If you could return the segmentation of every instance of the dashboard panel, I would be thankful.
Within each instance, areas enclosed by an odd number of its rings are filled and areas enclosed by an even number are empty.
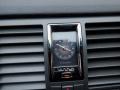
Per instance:
[[[48,15],[59,14],[57,15],[62,14],[81,14],[88,13],[86,14],[91,13],[115,13],[120,12],[120,1],[116,0],[108,0],[110,1],[102,0],[90,0],[92,1],[86,0],[68,0],[70,1],[61,0],[55,1],[57,0],[46,0],[48,1],[40,0],[10,0],[12,1],[6,0],[1,0],[0,3],[0,15],[23,15],[28,14],[26,15],[30,14],[32,15],[39,14],[44,15],[44,14]]]
[[[120,17],[120,1],[114,0],[104,1],[106,0],[98,0],[100,1],[92,0],[93,1],[83,0],[85,1],[80,0],[66,1],[62,0],[58,1],[54,0],[43,1],[39,0],[27,0],[29,1],[21,0],[1,0],[0,3],[0,50],[0,90],[27,90],[25,89],[34,90],[32,89],[41,90],[120,90],[120,75],[119,71],[120,63]],[[100,16],[95,16],[96,13]]]

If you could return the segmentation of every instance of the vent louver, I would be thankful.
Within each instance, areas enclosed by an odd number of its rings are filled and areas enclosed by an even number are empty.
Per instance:
[[[24,25],[20,26],[0,26],[0,90],[45,90],[45,77],[44,60],[44,56],[43,37],[43,29],[42,25]]]
[[[89,82],[88,80],[89,88],[92,89],[101,89],[99,90],[106,88],[105,90],[110,90],[107,88],[112,88],[110,87],[116,88],[120,87],[120,68],[119,70],[120,64],[120,23],[118,22],[107,22],[103,23],[87,23],[86,26],[86,34],[87,40],[88,64],[88,76]]]

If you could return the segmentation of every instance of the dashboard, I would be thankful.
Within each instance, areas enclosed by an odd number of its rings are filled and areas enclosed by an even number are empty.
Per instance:
[[[1,0],[0,3],[0,15],[5,15],[5,14],[9,15],[18,14],[18,15],[23,14],[52,14],[52,15],[55,14],[75,14],[82,13],[80,14],[88,13],[86,14],[91,13],[106,13],[113,12],[111,13],[115,12],[113,13],[119,12],[120,4],[119,6],[120,1],[116,0],[111,0],[107,1],[103,0],[90,0],[92,1],[86,0],[73,0],[67,1],[61,0],[55,1],[57,0],[46,0],[48,1],[40,0],[12,0],[11,2],[8,0]]]
[[[120,90],[120,69],[119,71],[120,64],[120,5],[119,1],[115,0],[111,0],[107,1],[101,0],[98,1],[94,0],[89,1],[87,0],[73,0],[69,1],[59,0],[61,1],[51,0],[46,1],[38,0],[11,0],[11,2],[8,0],[1,0],[0,3],[0,90]]]

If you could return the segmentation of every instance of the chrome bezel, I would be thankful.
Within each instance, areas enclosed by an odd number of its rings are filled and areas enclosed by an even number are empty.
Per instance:
[[[58,26],[62,25],[60,26],[65,25],[63,26],[68,25],[76,25],[77,38],[76,36],[77,40],[77,42],[78,54],[77,52],[78,56],[77,54],[78,58],[78,65],[80,68],[79,67],[80,71],[81,72],[79,72],[81,76],[83,71],[81,70],[83,70],[82,67],[82,58],[80,57],[82,57],[81,53],[83,53],[83,49],[80,48],[83,48],[83,44],[82,31],[82,27],[80,23],[61,23],[59,24],[48,24],[47,28],[48,30],[48,48],[49,50],[48,51],[50,55],[50,58],[48,58],[50,63],[50,67],[52,71],[53,66],[52,68],[53,64],[52,66],[53,61],[53,57],[52,46],[52,30],[51,26]],[[51,71],[52,76],[53,76],[53,72]]]

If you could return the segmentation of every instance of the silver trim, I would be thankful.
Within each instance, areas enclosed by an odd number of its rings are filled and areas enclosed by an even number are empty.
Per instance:
[[[82,67],[81,56],[82,58],[81,53],[84,53],[82,52],[81,52],[81,48],[84,48],[80,46],[83,44],[82,33],[82,27],[80,23],[77,24],[77,28],[78,40],[78,51],[79,49],[78,58],[78,62],[79,60],[78,64],[80,65],[80,72],[79,72],[81,76],[82,72]]]
[[[50,56],[51,58],[49,59],[49,57],[48,58],[50,64],[50,71],[52,69],[52,63],[53,63],[53,56],[51,52],[52,52],[51,48],[52,48],[52,30],[51,30],[51,25],[48,25],[48,48],[49,50],[48,50],[48,54],[50,54]],[[53,76],[53,72],[52,71],[50,73],[52,73],[52,76]],[[48,55],[49,56],[49,55]]]

